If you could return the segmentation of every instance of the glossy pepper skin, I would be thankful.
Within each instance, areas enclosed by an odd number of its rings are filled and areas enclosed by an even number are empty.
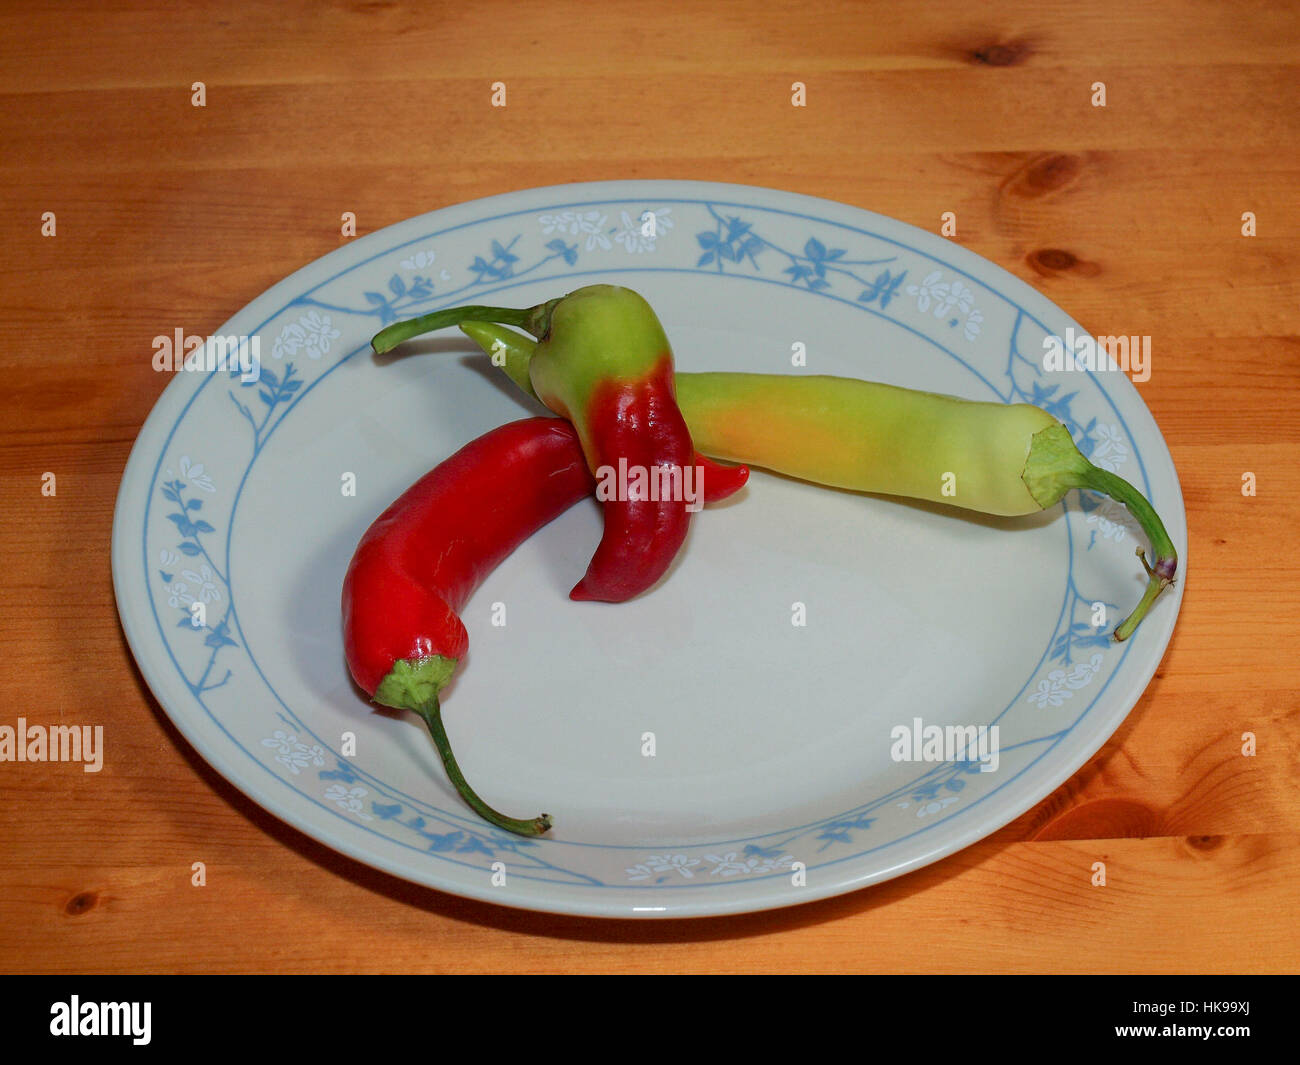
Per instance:
[[[581,287],[555,303],[529,364],[529,379],[537,398],[574,425],[603,503],[604,534],[583,578],[570,593],[571,599],[623,602],[647,590],[666,572],[685,540],[692,512],[704,501],[703,484],[711,472],[696,462],[690,433],[676,401],[673,358],[667,337],[651,306],[635,291],[610,284]],[[602,495],[600,481],[613,487],[621,470],[645,472],[639,487],[633,478]],[[731,492],[748,478],[747,467],[724,472]]]
[[[458,614],[483,579],[525,539],[595,489],[574,429],[559,418],[539,417],[508,423],[471,442],[417,481],[374,521],[359,541],[344,581],[342,599],[345,656],[354,680],[379,704],[418,712],[430,730],[451,779],[466,802],[488,821],[515,834],[536,836],[550,828],[549,815],[529,820],[511,819],[489,807],[469,787],[456,762],[441,719],[439,693],[452,676],[468,647],[468,634]]]

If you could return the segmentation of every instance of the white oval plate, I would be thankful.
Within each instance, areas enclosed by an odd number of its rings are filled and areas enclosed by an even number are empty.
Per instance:
[[[522,546],[483,586],[464,612],[473,646],[443,707],[465,773],[487,801],[517,816],[552,813],[552,835],[529,842],[488,827],[459,802],[418,719],[375,711],[351,682],[342,655],[338,594],[354,545],[371,520],[412,481],[476,435],[536,412],[456,329],[414,343],[411,356],[376,361],[367,341],[387,321],[465,302],[528,306],[598,280],[641,290],[665,322],[680,369],[840,374],[983,399],[1038,402],[1063,419],[1093,461],[1119,472],[1153,500],[1186,566],[1184,505],[1171,457],[1137,390],[1121,372],[1043,371],[1043,338],[1083,330],[1046,298],[987,260],[932,234],[850,206],[785,192],[728,184],[635,180],[547,187],[462,204],[397,224],[353,242],[286,278],[229,320],[218,335],[258,337],[264,374],[256,385],[225,372],[176,372],[139,434],[117,497],[111,558],[120,617],[137,661],[160,705],[204,758],[256,802],[316,840],[377,868],[441,890],[512,906],[589,916],[692,916],[764,910],[847,892],[921,867],[988,835],[1049,794],[1087,760],[1126,717],[1156,669],[1181,606],[1182,578],[1125,645],[1104,636],[1138,600],[1144,580],[1133,549],[1144,540],[1121,506],[1076,491],[1044,515],[1012,520],[828,489],[759,472],[735,501],[704,510],[671,574],[646,596],[619,606],[567,600],[601,534],[597,503],[583,502]],[[891,730],[969,724],[998,730],[998,761],[893,761]],[[206,626],[191,624],[193,602],[205,603]],[[1094,603],[1107,604],[1105,628],[1094,627]]]

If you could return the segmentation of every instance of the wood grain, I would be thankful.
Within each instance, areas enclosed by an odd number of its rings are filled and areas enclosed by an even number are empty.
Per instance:
[[[722,3],[299,3],[6,5],[0,12],[0,162],[7,253],[0,268],[0,717],[103,723],[115,753],[98,775],[71,765],[0,764],[8,814],[0,830],[0,968],[6,971],[1047,972],[1299,972],[1300,688],[1295,649],[1300,643],[1300,340],[1300,182],[1300,19],[1294,6],[1220,3]],[[695,178],[780,187],[855,204],[937,231],[942,211],[957,212],[958,241],[1037,287],[1094,332],[1152,335],[1153,376],[1139,387],[1168,441],[1182,480],[1190,530],[1188,586],[1179,625],[1156,677],[1117,734],[1059,791],[981,843],[911,875],[847,896],[765,914],[664,923],[600,922],[510,911],[417,888],[335,854],[268,815],[210,770],[173,728],[142,682],[118,626],[107,557],[115,492],[131,443],[164,384],[148,365],[159,324],[205,334],[279,278],[340,245],[339,214],[354,210],[362,233],[440,206],[537,184],[633,177]],[[487,106],[494,80],[508,83],[508,107]],[[209,887],[189,886],[194,860],[207,862]],[[41,212],[57,212],[58,237],[40,236]],[[790,107],[791,82],[807,84],[808,107]],[[40,495],[42,472],[58,473],[57,497]],[[1092,82],[1106,82],[1107,107],[1089,105]],[[1241,212],[1256,213],[1258,236],[1241,236]],[[207,107],[189,105],[195,80],[207,83]],[[1242,472],[1257,474],[1258,495],[1241,496]],[[1107,886],[1090,885],[1093,862],[1106,862]],[[1241,756],[1242,733],[1258,736],[1257,756]]]

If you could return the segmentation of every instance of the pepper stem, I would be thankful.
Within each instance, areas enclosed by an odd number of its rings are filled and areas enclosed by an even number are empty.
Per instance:
[[[1154,567],[1149,564],[1142,548],[1138,547],[1136,552],[1148,576],[1148,585],[1137,607],[1114,631],[1113,637],[1117,642],[1127,639],[1145,616],[1159,594],[1173,584],[1177,566],[1177,552],[1155,509],[1137,489],[1123,478],[1089,463],[1089,467],[1081,478],[1081,486],[1101,492],[1121,502],[1138,522],[1148,537],[1156,557]]]
[[[551,310],[559,300],[553,299],[530,308],[506,308],[472,305],[446,308],[418,317],[391,324],[376,334],[370,343],[376,354],[384,354],[408,339],[443,328],[469,321],[491,322],[519,327],[540,338],[549,330]]]
[[[1161,591],[1173,584],[1177,566],[1177,552],[1155,509],[1135,487],[1121,477],[1095,466],[1079,451],[1066,427],[1058,422],[1034,434],[1021,478],[1036,503],[1044,509],[1055,504],[1072,488],[1088,488],[1108,495],[1124,505],[1139,523],[1149,539],[1157,558],[1153,568],[1140,547],[1137,553],[1150,580],[1138,607],[1114,630],[1113,637],[1118,642],[1128,638],[1145,616]]]
[[[426,724],[442,759],[446,772],[460,795],[471,808],[485,820],[502,829],[521,836],[532,837],[540,836],[552,827],[552,819],[548,813],[530,820],[515,819],[502,814],[485,803],[468,784],[457,763],[442,721],[439,699],[435,696],[415,708]]]

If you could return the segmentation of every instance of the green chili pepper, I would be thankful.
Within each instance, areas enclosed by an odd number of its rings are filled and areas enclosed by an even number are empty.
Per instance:
[[[1153,567],[1140,547],[1137,553],[1148,576],[1148,586],[1136,609],[1115,629],[1114,638],[1122,641],[1132,634],[1162,590],[1174,583],[1178,555],[1156,511],[1137,489],[1118,476],[1094,465],[1078,450],[1064,424],[1033,405],[973,401],[848,378],[734,373],[677,373],[676,395],[696,447],[706,454],[837,487],[930,500],[997,515],[1026,515],[1053,506],[1072,488],[1087,488],[1109,495],[1125,505],[1146,532],[1156,556]],[[460,326],[518,383],[525,379],[534,344],[512,330],[476,322]]]

